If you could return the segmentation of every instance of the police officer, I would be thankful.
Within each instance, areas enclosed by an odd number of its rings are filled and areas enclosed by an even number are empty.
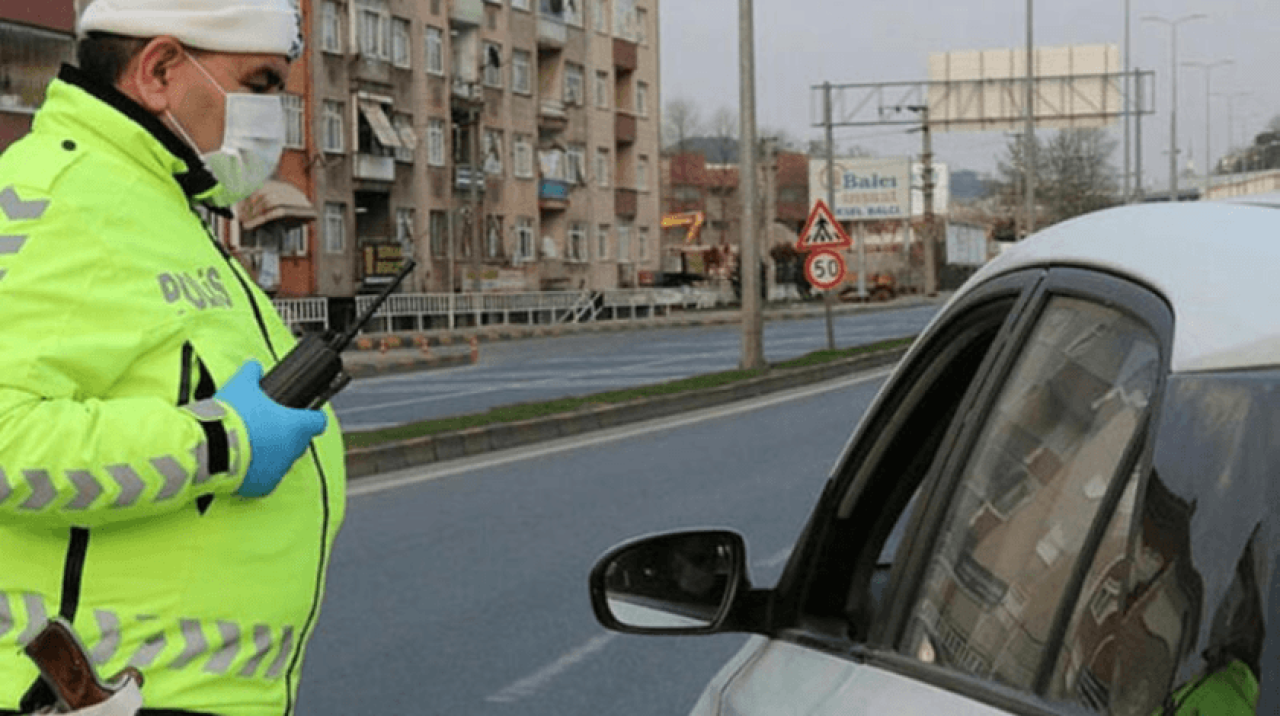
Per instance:
[[[245,716],[293,712],[305,644],[315,628],[331,546],[344,512],[345,480],[341,435],[332,411],[291,410],[264,396],[257,379],[295,344],[270,302],[212,235],[197,208],[223,212],[256,190],[276,168],[285,134],[280,92],[300,47],[299,20],[289,0],[95,0],[79,18],[79,68],[63,67],[30,131],[0,157],[0,589],[0,713],[38,709],[44,696],[19,648],[55,614],[71,622],[105,675],[133,665],[147,677],[142,691],[147,709]]]

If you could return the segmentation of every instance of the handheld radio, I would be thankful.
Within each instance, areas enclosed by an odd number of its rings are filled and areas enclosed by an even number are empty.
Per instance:
[[[262,378],[260,385],[265,394],[279,404],[287,407],[317,409],[346,386],[352,378],[344,370],[341,355],[360,330],[372,317],[390,295],[417,264],[410,258],[392,281],[345,332],[339,333],[331,329],[320,333],[311,333],[304,336],[294,349]]]

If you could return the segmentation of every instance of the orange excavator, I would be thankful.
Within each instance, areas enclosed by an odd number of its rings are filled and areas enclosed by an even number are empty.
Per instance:
[[[701,230],[705,222],[705,213],[700,211],[692,211],[666,215],[662,217],[661,225],[663,229],[687,226],[688,228],[685,239],[685,246],[696,244],[699,238]]]

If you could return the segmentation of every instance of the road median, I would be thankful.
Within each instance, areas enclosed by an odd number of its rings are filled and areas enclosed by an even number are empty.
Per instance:
[[[914,340],[907,337],[839,351],[823,351],[759,371],[734,371],[622,391],[493,409],[488,413],[413,424],[386,430],[348,433],[346,460],[348,478],[356,478],[504,450],[712,407],[828,380],[898,362]]]

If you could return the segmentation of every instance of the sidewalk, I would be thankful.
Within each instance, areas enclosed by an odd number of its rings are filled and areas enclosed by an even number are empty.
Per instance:
[[[668,316],[651,318],[606,320],[575,324],[507,324],[418,333],[364,333],[342,357],[347,370],[353,377],[412,372],[472,364],[486,343],[598,332],[612,332],[719,325],[737,325],[740,321],[740,311],[736,309],[718,309],[705,311],[677,311]],[[935,297],[909,296],[879,303],[857,304],[836,303],[831,309],[834,316],[874,313],[926,305],[941,305],[951,296],[947,293]],[[763,316],[765,321],[791,320],[820,318],[826,314],[823,304],[791,304],[766,307]]]

